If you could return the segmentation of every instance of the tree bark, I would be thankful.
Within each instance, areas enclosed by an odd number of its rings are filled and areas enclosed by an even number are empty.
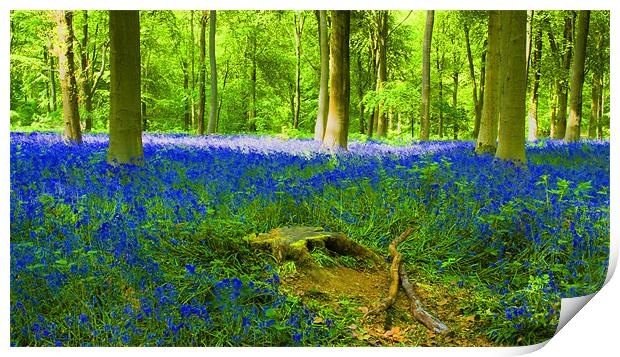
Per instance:
[[[525,109],[526,81],[527,77],[525,48],[526,44],[526,31],[527,13],[523,10],[518,11],[502,11],[500,15],[501,21],[501,68],[502,90],[500,100],[500,121],[499,142],[496,153],[496,158],[526,165],[525,146]]]
[[[302,39],[303,29],[305,18],[305,14],[301,13],[298,18],[297,14],[294,15],[295,30],[295,34],[296,66],[296,72],[295,76],[296,80],[295,85],[295,100],[294,117],[293,126],[296,130],[299,126],[299,121],[301,101],[301,91],[300,87],[301,73],[301,43]]]
[[[321,64],[320,75],[319,100],[317,119],[315,127],[315,134],[314,139],[317,141],[323,141],[329,110],[328,84],[329,74],[329,47],[327,21],[327,10],[318,10],[318,20],[319,24],[318,28],[319,34],[320,58]]]
[[[63,104],[64,128],[64,137],[71,142],[77,143],[81,143],[82,139],[78,106],[78,90],[75,75],[75,69],[73,48],[74,36],[72,25],[73,15],[71,11],[62,10],[55,12],[55,18],[57,23],[58,37],[59,41],[58,56],[59,76],[60,80]]]
[[[589,25],[590,11],[588,10],[580,11],[578,29],[575,47],[575,60],[572,65],[571,72],[570,103],[570,111],[567,123],[566,133],[564,138],[565,142],[574,142],[580,140],[580,131],[582,112],[582,91],[584,79],[584,73],[586,49]]]
[[[111,54],[110,59],[110,117],[108,163],[113,164],[141,164],[143,157],[141,118],[141,101],[140,92],[141,88],[140,67],[140,28],[139,11],[123,11],[111,10],[109,14],[109,29]]]
[[[470,76],[472,80],[472,96],[474,104],[475,118],[473,136],[476,139],[479,129],[481,113],[480,114],[481,109],[479,104],[478,91],[474,67],[473,59],[470,42],[469,33],[469,27],[466,23],[463,28],[465,37],[466,49],[468,60]]]
[[[567,16],[565,19],[564,34],[564,41],[562,57],[562,67],[563,71],[561,72],[557,90],[558,90],[558,113],[556,123],[556,136],[553,138],[560,139],[564,138],[566,131],[567,101],[568,103],[568,78],[571,65],[572,53],[574,13],[571,17]]]
[[[595,139],[596,135],[599,118],[600,108],[600,93],[601,89],[600,80],[600,76],[599,71],[595,69],[593,72],[592,81],[592,90],[591,111],[591,115],[588,128],[588,139]]]
[[[208,16],[208,10],[202,10],[201,22],[200,43],[199,45],[200,49],[199,72],[199,111],[197,123],[197,135],[204,135],[205,112],[206,100],[206,27]]]
[[[80,47],[81,67],[81,93],[82,91],[81,99],[85,112],[85,131],[88,132],[92,130],[92,96],[90,95],[91,91],[92,81],[87,48],[89,39],[88,30],[88,10],[83,10],[83,34]]]
[[[538,114],[537,110],[538,104],[538,92],[541,74],[541,65],[542,43],[542,30],[540,29],[534,33],[534,52],[531,63],[531,68],[534,72],[528,117],[528,140],[533,141],[537,140],[538,124]]]
[[[47,39],[47,43],[48,53],[50,54],[49,59],[49,77],[50,87],[51,103],[51,107],[52,111],[56,111],[57,109],[56,83],[55,78],[54,59],[54,55],[55,50],[52,45],[51,37],[48,35]]]
[[[329,110],[327,125],[323,143],[324,147],[334,148],[347,149],[349,112],[350,83],[349,62],[349,37],[350,11],[332,10],[332,33],[330,71],[330,87]]]
[[[211,85],[210,108],[210,113],[208,125],[208,134],[214,134],[216,131],[217,103],[217,73],[215,49],[216,16],[216,11],[211,9],[210,14],[209,48],[210,67],[211,75]]]
[[[475,149],[478,154],[495,154],[498,129],[499,111],[499,105],[501,88],[500,65],[501,31],[500,11],[494,10],[489,11],[488,34],[487,69],[485,81],[484,102],[481,115],[480,128]]]
[[[387,27],[388,14],[387,10],[376,11],[378,12],[375,18],[375,26],[377,34],[377,71],[376,92],[379,93],[383,90],[384,84],[387,80],[387,45],[388,25]],[[383,102],[380,102],[376,109],[376,129],[377,137],[385,137],[387,130],[386,131],[387,122]]]
[[[454,111],[456,112],[457,108],[458,100],[458,96],[459,76],[459,72],[454,70],[453,75],[453,80],[454,86],[453,90],[452,105]],[[452,118],[453,124],[453,138],[454,140],[458,140],[459,125],[457,118]]]
[[[422,111],[421,116],[422,120],[421,121],[420,140],[425,141],[429,140],[430,130],[430,58],[432,35],[434,19],[434,10],[428,10],[426,14],[426,20],[424,36],[422,67],[422,102],[421,109]]]

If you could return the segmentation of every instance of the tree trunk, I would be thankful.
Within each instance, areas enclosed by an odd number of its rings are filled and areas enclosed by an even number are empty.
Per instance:
[[[422,67],[422,90],[421,119],[420,140],[425,141],[429,140],[430,128],[430,58],[432,35],[434,19],[434,10],[428,10],[426,14],[426,20],[424,36]]]
[[[195,77],[195,57],[194,50],[195,46],[194,23],[194,10],[190,10],[190,30],[191,43],[189,47],[190,49],[191,74],[191,121],[193,129],[197,128],[197,123],[195,103],[195,86],[196,82]]]
[[[315,134],[314,139],[317,141],[323,141],[329,110],[328,84],[329,74],[329,47],[327,21],[327,10],[318,10],[318,16],[319,24],[318,28],[319,34],[320,58],[321,63],[320,76],[319,98],[317,119],[315,127]]]
[[[329,111],[327,125],[323,145],[331,148],[335,148],[347,149],[349,110],[350,79],[349,68],[349,37],[350,11],[332,10],[332,33],[330,71],[330,90]]]
[[[519,11],[504,11],[500,12],[501,24],[501,71],[502,88],[500,100],[500,121],[499,142],[496,153],[496,158],[526,165],[525,146],[525,103],[527,75],[526,70],[526,41],[525,37],[526,33],[527,11]]]
[[[589,25],[590,11],[587,10],[580,11],[578,29],[575,47],[575,60],[572,65],[571,72],[570,103],[570,111],[567,123],[566,133],[564,138],[565,142],[571,142],[578,141],[580,137],[580,131],[582,112],[582,91],[584,79],[584,72],[586,49]]]
[[[598,121],[597,125],[598,133],[597,135],[599,140],[602,140],[603,136],[602,120],[604,116],[605,101],[604,88],[605,90],[604,81],[604,77],[605,76],[601,75],[600,82],[600,99],[599,104],[600,112],[598,116]]]
[[[54,58],[53,54],[55,50],[52,45],[51,38],[48,34],[47,41],[47,47],[50,54],[49,59],[49,77],[50,87],[51,103],[51,107],[52,111],[56,111],[57,109],[56,83],[55,79]]]
[[[441,56],[441,60],[440,62],[439,49],[439,45],[437,45],[436,50],[437,55],[436,66],[437,64],[439,95],[439,120],[438,131],[439,139],[443,139],[443,124],[444,120],[443,115],[443,71],[445,51],[442,51]]]
[[[249,131],[257,131],[256,120],[256,87],[257,75],[256,52],[256,35],[252,33],[251,38],[251,44],[252,48],[251,59],[251,80],[250,95],[251,99],[250,108],[248,114]]]
[[[55,18],[57,22],[59,45],[58,52],[59,76],[60,80],[63,104],[64,128],[64,132],[65,138],[71,142],[77,143],[81,143],[82,139],[79,114],[78,105],[78,91],[75,76],[75,71],[73,47],[74,35],[72,25],[72,21],[73,15],[71,11],[62,10],[55,12]]]
[[[387,10],[380,10],[382,11],[377,11],[375,27],[377,32],[377,71],[376,92],[378,93],[382,91],[384,84],[387,80],[387,40],[388,28],[387,26],[388,14]],[[376,129],[377,137],[384,137],[386,134],[386,127],[387,123],[385,111],[383,107],[383,102],[380,102],[376,110]]]
[[[208,18],[208,10],[203,10],[201,18],[200,46],[199,74],[199,109],[197,128],[198,135],[204,135],[205,110],[206,102],[206,62],[206,25]]]
[[[454,111],[456,112],[458,101],[458,95],[459,77],[459,73],[460,72],[457,71],[453,72],[453,80],[454,86],[453,91],[452,106]],[[455,118],[452,118],[453,122],[453,138],[454,140],[458,140],[459,123],[458,122],[457,118],[453,117]]]
[[[85,122],[85,131],[88,132],[92,130],[92,96],[90,95],[91,91],[92,80],[88,56],[87,48],[89,39],[88,32],[88,10],[83,10],[82,12],[84,16],[83,35],[80,47],[81,67],[81,90],[82,94],[80,98],[84,107],[86,117],[84,118]]]
[[[592,81],[592,90],[591,117],[589,122],[588,131],[588,139],[595,139],[599,119],[600,107],[600,73],[596,68],[593,72]]]
[[[554,79],[556,80],[550,82],[550,87],[549,92],[551,96],[551,109],[550,130],[549,137],[551,138],[555,137],[556,126],[557,118],[557,92],[556,94],[557,79]]]
[[[295,85],[295,104],[294,113],[293,128],[298,129],[299,125],[299,121],[301,101],[300,78],[301,80],[301,43],[305,18],[305,14],[301,13],[298,18],[297,14],[294,15],[295,30],[295,34],[296,66],[296,72],[295,76],[296,80]]]
[[[210,14],[210,20],[209,43],[209,51],[211,78],[210,114],[208,125],[208,134],[214,134],[216,131],[217,103],[217,73],[215,49],[216,16],[216,11],[211,9]]]
[[[473,136],[476,139],[479,128],[480,118],[480,109],[478,94],[478,90],[477,86],[472,54],[471,49],[469,34],[469,28],[466,23],[463,28],[464,28],[464,32],[466,45],[466,50],[468,59],[470,76],[472,81],[472,96],[474,104],[475,118]]]
[[[475,149],[478,154],[486,153],[494,155],[496,150],[496,142],[498,131],[499,110],[501,86],[500,67],[501,31],[500,11],[494,10],[489,11],[488,34],[487,69],[485,81],[484,102],[481,115],[480,128]]]
[[[529,110],[528,117],[528,140],[533,141],[537,140],[538,124],[537,108],[538,106],[538,92],[541,74],[541,64],[542,42],[542,31],[540,28],[534,35],[534,52],[531,63],[531,67],[534,71]]]
[[[574,14],[570,17],[565,17],[564,36],[564,43],[562,57],[562,67],[563,71],[561,72],[557,90],[558,92],[558,112],[556,124],[556,135],[554,138],[559,139],[563,139],[566,131],[566,122],[568,95],[568,78],[571,65],[573,34],[573,20]]]
[[[140,164],[143,158],[141,118],[141,99],[140,92],[141,88],[140,67],[140,28],[139,11],[118,11],[114,10],[109,12],[109,29],[111,54],[110,59],[110,117],[108,163],[113,164]]]

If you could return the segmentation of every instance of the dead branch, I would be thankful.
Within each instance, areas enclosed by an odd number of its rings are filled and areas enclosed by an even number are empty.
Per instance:
[[[411,302],[410,310],[413,316],[420,322],[430,330],[436,333],[445,334],[450,334],[451,332],[449,328],[434,316],[425,310],[414,291],[412,286],[408,278],[404,265],[401,265],[399,271],[401,284]]]
[[[388,296],[374,308],[366,313],[364,317],[371,315],[375,315],[387,310],[391,307],[396,299],[396,296],[398,292],[399,282],[399,269],[401,265],[402,256],[397,250],[397,246],[405,239],[406,239],[413,230],[410,226],[398,237],[391,242],[389,246],[389,250],[392,260],[390,271],[391,282],[389,289]]]

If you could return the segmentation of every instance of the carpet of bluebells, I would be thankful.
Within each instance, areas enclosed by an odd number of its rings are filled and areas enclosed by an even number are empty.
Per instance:
[[[278,269],[268,257],[248,251],[241,237],[285,225],[311,225],[341,232],[380,252],[408,225],[416,226],[416,237],[401,244],[405,264],[415,266],[437,277],[438,284],[456,279],[460,288],[472,290],[472,312],[487,322],[482,333],[501,344],[526,344],[540,342],[553,336],[559,316],[559,298],[593,293],[604,284],[609,252],[609,142],[592,141],[569,144],[546,140],[527,146],[528,166],[520,167],[474,154],[472,142],[429,142],[396,146],[372,142],[351,142],[348,152],[327,152],[312,140],[284,140],[271,137],[232,136],[143,135],[145,159],[143,166],[113,166],[106,164],[107,135],[86,134],[82,145],[67,145],[57,133],[10,133],[10,296],[11,346],[291,346],[343,345],[347,329],[322,311],[316,311],[279,292]]]

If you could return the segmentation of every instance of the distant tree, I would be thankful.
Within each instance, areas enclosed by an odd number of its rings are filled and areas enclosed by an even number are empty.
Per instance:
[[[81,143],[82,139],[78,103],[78,90],[75,75],[75,70],[73,46],[74,39],[73,26],[73,14],[71,11],[61,10],[54,13],[57,25],[58,39],[58,60],[60,84],[62,95],[64,123],[64,134],[66,139],[72,142]]]
[[[578,141],[580,137],[580,132],[582,112],[582,91],[584,79],[584,73],[587,41],[589,26],[590,10],[584,10],[579,12],[579,19],[576,37],[575,54],[575,59],[572,66],[571,71],[570,104],[570,111],[567,123],[566,133],[564,139],[567,142],[571,142]]]
[[[480,154],[484,153],[495,154],[498,129],[499,110],[501,86],[500,67],[501,30],[500,11],[496,10],[489,11],[488,34],[488,42],[486,72],[484,98],[479,131],[475,151]]]
[[[305,20],[305,15],[302,11],[298,13],[294,13],[295,37],[295,52],[296,56],[295,83],[295,87],[294,110],[293,115],[294,119],[293,122],[293,126],[296,130],[299,126],[299,120],[301,105],[301,54],[302,48],[301,44],[304,24]]]
[[[56,112],[57,108],[56,83],[55,76],[54,59],[54,55],[53,55],[55,51],[51,41],[51,37],[49,34],[47,37],[47,47],[46,56],[43,57],[49,60],[48,74],[49,78],[50,86],[50,93],[49,102],[51,102],[51,110]]]
[[[314,139],[318,141],[322,141],[324,136],[329,110],[328,82],[329,78],[329,47],[327,21],[327,11],[318,9],[317,14],[319,26],[318,27],[319,35],[320,57],[320,64],[319,99],[317,119],[315,127],[315,132]]]
[[[326,147],[347,149],[349,114],[350,77],[349,68],[349,37],[350,11],[332,10],[331,54],[330,69],[330,86],[329,111],[326,130],[323,143]]]
[[[502,87],[500,99],[500,118],[499,141],[496,153],[496,158],[523,164],[526,164],[525,147],[525,104],[527,75],[526,70],[526,32],[527,12],[523,10],[517,11],[500,11],[501,25],[501,57],[500,72],[502,83]]]
[[[434,10],[429,10],[426,14],[426,22],[424,35],[422,69],[422,104],[420,140],[425,141],[429,139],[430,127],[430,57],[432,36],[434,17]]]
[[[199,110],[197,127],[197,131],[198,135],[204,135],[205,110],[206,100],[205,92],[206,84],[206,70],[205,66],[206,56],[206,25],[208,18],[208,10],[203,10],[201,20],[200,45],[199,75]]]
[[[129,11],[111,10],[109,14],[109,26],[111,54],[110,59],[110,118],[108,162],[112,164],[116,163],[125,164],[139,164],[143,158],[141,118],[141,100],[140,93],[141,89],[140,66],[140,22],[139,11]]]
[[[561,52],[562,60],[562,71],[557,74],[559,79],[557,87],[558,95],[558,111],[555,123],[554,138],[561,139],[565,137],[566,129],[566,123],[568,91],[568,78],[571,65],[573,41],[573,24],[575,20],[575,15],[573,11],[569,11],[564,20],[563,47]]]
[[[375,11],[374,22],[374,39],[376,42],[374,45],[375,52],[376,80],[376,92],[380,93],[383,89],[387,80],[387,52],[388,30],[388,20],[389,14],[387,10],[381,10],[379,11]],[[380,101],[375,111],[376,129],[377,137],[382,137],[386,135],[387,129],[387,115],[383,101]]]
[[[533,79],[531,89],[531,93],[528,117],[528,141],[534,141],[537,139],[538,125],[538,95],[541,73],[541,66],[542,44],[543,44],[542,37],[542,28],[538,27],[538,29],[533,32],[533,39],[534,45],[533,56],[531,56],[531,63],[530,68],[533,72]]]
[[[217,73],[215,49],[216,16],[216,11],[211,9],[210,14],[210,21],[209,44],[209,49],[211,84],[210,109],[210,113],[208,125],[208,133],[212,134],[216,132],[217,104]]]

